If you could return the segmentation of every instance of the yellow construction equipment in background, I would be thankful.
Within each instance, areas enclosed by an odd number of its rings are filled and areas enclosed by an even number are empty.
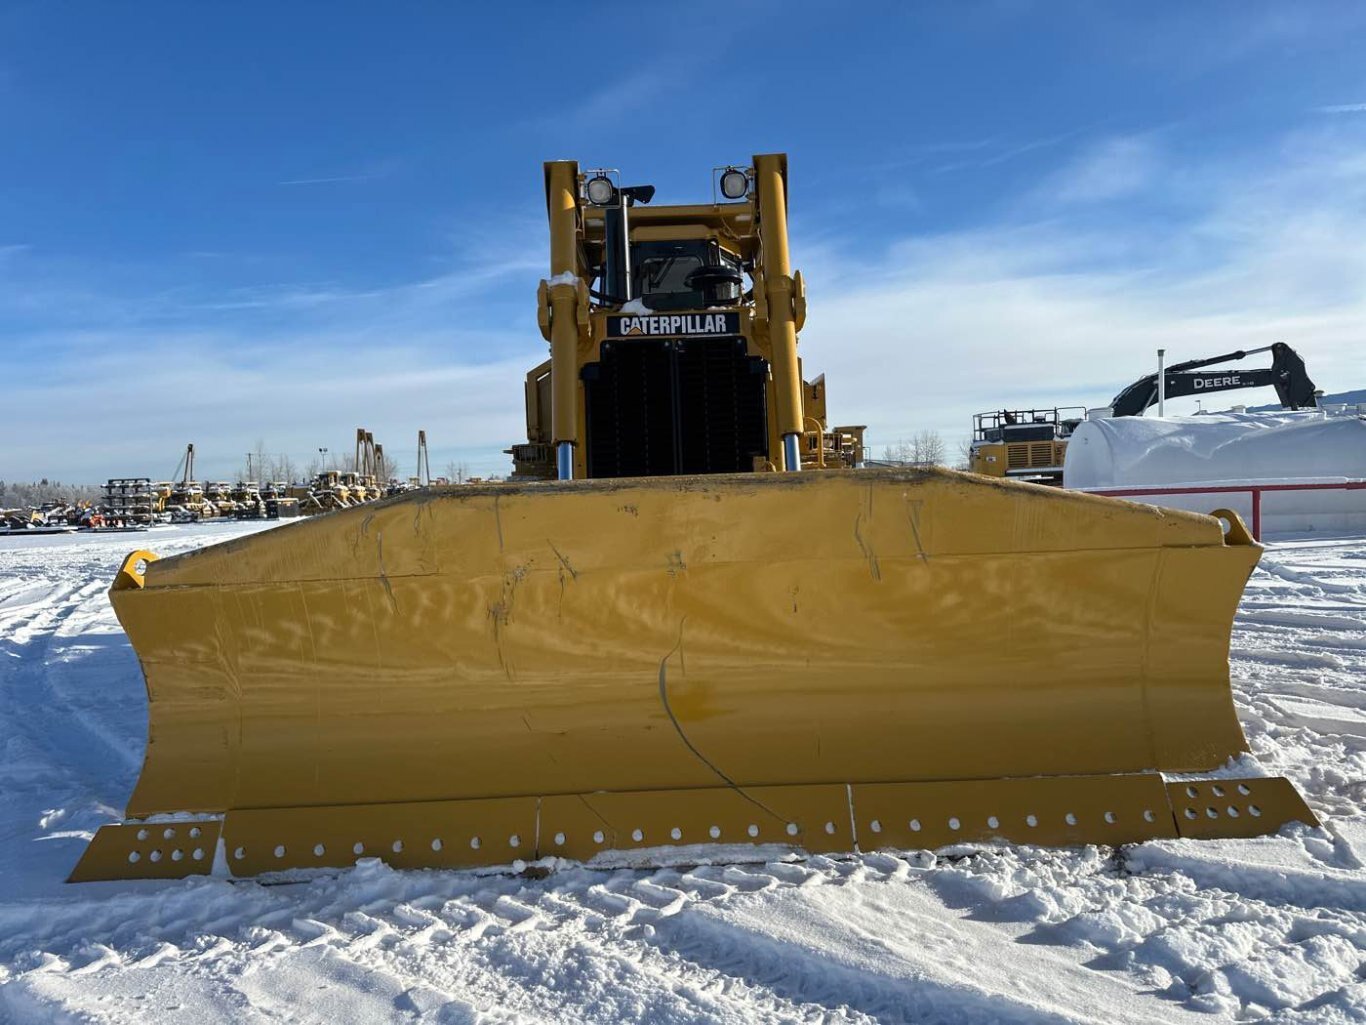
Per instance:
[[[994,410],[974,415],[969,467],[973,472],[995,477],[1009,477],[1034,483],[1062,486],[1066,448],[1075,429],[1090,416],[1118,417],[1141,416],[1156,403],[1162,409],[1160,398],[1181,398],[1244,389],[1274,387],[1282,407],[1293,410],[1316,407],[1320,394],[1308,375],[1304,360],[1287,344],[1278,342],[1267,346],[1181,362],[1142,377],[1127,386],[1105,407],[1089,411],[1084,407],[1073,407]],[[1212,371],[1209,367],[1266,352],[1273,353],[1270,368],[1233,368]]]
[[[638,210],[654,191],[560,161],[545,167],[553,259],[539,307],[552,358],[527,377],[528,443],[513,447],[520,480],[505,485],[426,488],[164,560],[134,552],[116,577],[110,597],[147,674],[151,721],[146,761],[123,823],[100,829],[72,879],[136,878],[345,866],[367,856],[410,867],[500,865],[553,855],[581,859],[627,850],[640,863],[697,858],[693,844],[755,844],[754,856],[1001,840],[1043,844],[1124,843],[1155,837],[1251,836],[1314,817],[1286,779],[1215,774],[1246,747],[1232,704],[1227,661],[1232,615],[1260,551],[1232,513],[1211,518],[941,470],[860,470],[861,429],[826,426],[822,379],[804,385],[795,347],[806,299],[787,258],[787,162],[773,155],[718,171],[714,203]]]
[[[969,469],[975,473],[996,477],[1006,477],[1042,484],[1061,485],[1067,441],[1076,425],[1084,420],[1086,411],[1083,407],[1000,410],[975,415],[973,436],[970,448]]]

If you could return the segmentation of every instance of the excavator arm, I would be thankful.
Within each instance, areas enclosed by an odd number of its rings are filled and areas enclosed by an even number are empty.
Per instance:
[[[1315,385],[1308,376],[1303,359],[1289,346],[1282,342],[1258,349],[1243,350],[1172,365],[1164,371],[1166,399],[1225,391],[1270,386],[1275,387],[1281,406],[1291,409],[1315,407]],[[1111,403],[1116,417],[1141,415],[1158,401],[1157,373],[1139,379],[1124,389]],[[1271,368],[1209,370],[1203,369],[1268,351],[1274,355]]]

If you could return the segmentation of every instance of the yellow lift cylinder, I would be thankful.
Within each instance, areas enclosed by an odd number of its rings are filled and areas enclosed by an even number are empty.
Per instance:
[[[549,287],[551,311],[552,407],[553,442],[578,445],[576,373],[578,336],[577,313],[578,287],[576,245],[577,217],[577,165],[569,160],[546,163],[546,189],[551,241],[551,277]]]
[[[784,439],[800,436],[804,430],[802,410],[802,385],[797,349],[793,282],[787,232],[787,164],[785,154],[756,155],[754,172],[758,197],[763,241],[762,264],[767,297],[769,336],[772,349],[772,366],[779,432]],[[799,460],[792,466],[794,446],[785,455],[785,468],[790,471],[800,469]]]

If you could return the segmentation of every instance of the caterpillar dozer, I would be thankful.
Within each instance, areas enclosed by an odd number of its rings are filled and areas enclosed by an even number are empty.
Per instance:
[[[549,857],[644,864],[996,841],[1059,845],[1260,834],[1315,817],[1285,778],[1235,777],[1228,760],[1247,750],[1231,697],[1227,653],[1233,614],[1260,550],[1232,513],[1200,516],[939,469],[861,469],[861,429],[827,425],[823,379],[804,382],[796,345],[807,307],[801,276],[789,266],[786,158],[767,154],[714,173],[711,203],[651,206],[654,190],[560,160],[544,167],[552,259],[537,304],[550,358],[526,378],[528,440],[513,447],[516,480],[495,484],[430,487],[165,559],[135,551],[113,581],[110,598],[146,673],[150,727],[144,765],[122,822],[101,827],[73,872],[74,880],[258,873],[349,865],[368,856],[402,867],[502,866]]]

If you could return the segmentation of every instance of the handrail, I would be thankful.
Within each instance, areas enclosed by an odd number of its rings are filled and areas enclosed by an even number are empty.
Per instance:
[[[1262,493],[1269,492],[1326,490],[1357,490],[1366,489],[1366,480],[1347,480],[1342,482],[1286,484],[1211,485],[1207,487],[1188,485],[1169,487],[1159,485],[1112,488],[1107,487],[1075,489],[1081,492],[1109,497],[1131,497],[1165,495],[1248,493],[1251,498],[1251,533],[1254,540],[1261,542],[1261,519]]]

